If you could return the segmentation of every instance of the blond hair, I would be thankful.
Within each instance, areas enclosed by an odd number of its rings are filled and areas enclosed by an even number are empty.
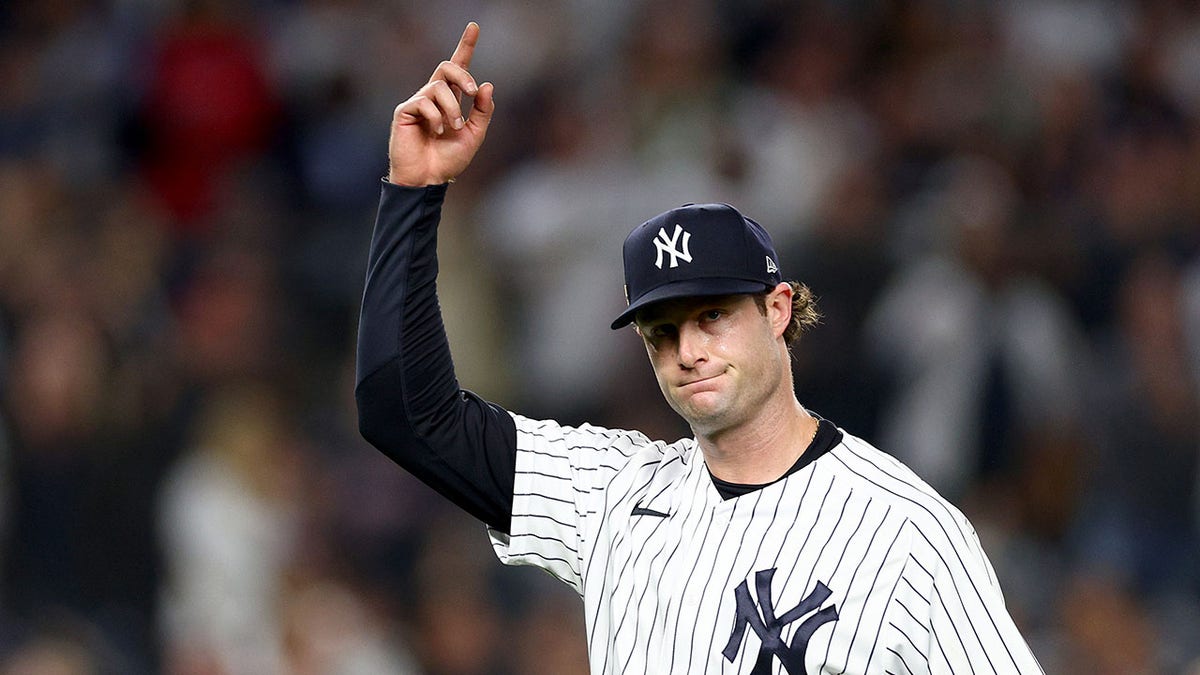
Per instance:
[[[793,292],[791,319],[783,334],[784,341],[789,346],[807,329],[819,323],[821,316],[816,307],[816,298],[809,287],[797,281],[787,281]],[[766,314],[766,299],[768,292],[754,295],[755,301],[762,313]]]

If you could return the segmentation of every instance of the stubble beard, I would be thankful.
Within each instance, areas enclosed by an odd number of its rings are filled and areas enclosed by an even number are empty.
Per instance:
[[[692,404],[692,400],[684,401],[664,393],[670,406],[687,422],[695,435],[715,438],[754,419],[767,405],[773,393],[782,385],[783,374],[775,369],[769,368],[757,375],[758,381],[753,380],[756,376],[745,372],[718,393],[719,398],[713,405],[697,406]]]
[[[708,407],[700,408],[696,406],[676,401],[670,402],[674,410],[688,423],[694,434],[708,436],[719,432],[733,425],[735,417],[732,413],[730,402],[722,400],[718,405],[709,409]]]

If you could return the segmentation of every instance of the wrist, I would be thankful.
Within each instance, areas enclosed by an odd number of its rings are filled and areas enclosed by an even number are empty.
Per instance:
[[[383,178],[384,181],[398,186],[405,187],[419,188],[450,184],[455,182],[454,177],[442,178],[433,177],[421,178],[410,178],[390,171]]]

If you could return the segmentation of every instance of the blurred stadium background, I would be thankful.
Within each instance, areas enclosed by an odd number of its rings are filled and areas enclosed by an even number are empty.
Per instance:
[[[359,440],[351,394],[356,311],[392,108],[420,85],[472,18],[484,27],[473,72],[497,84],[498,115],[480,157],[451,190],[443,224],[441,292],[462,384],[524,414],[640,428],[659,438],[687,433],[662,402],[636,337],[606,327],[622,303],[619,242],[636,222],[685,201],[731,201],[773,230],[788,275],[808,282],[820,298],[825,323],[801,342],[794,361],[800,398],[808,407],[908,462],[970,515],[1001,578],[1010,608],[1048,673],[1200,673],[1200,10],[1193,1],[781,1],[623,0],[380,2],[361,0],[9,0],[0,14],[0,673],[351,674],[586,673],[582,620],[574,597],[537,572],[501,568],[481,529]]]

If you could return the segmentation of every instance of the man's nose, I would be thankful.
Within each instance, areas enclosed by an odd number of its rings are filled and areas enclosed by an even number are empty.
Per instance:
[[[694,322],[687,322],[678,327],[678,354],[680,365],[685,368],[694,368],[697,364],[706,360],[707,346],[707,337]]]

